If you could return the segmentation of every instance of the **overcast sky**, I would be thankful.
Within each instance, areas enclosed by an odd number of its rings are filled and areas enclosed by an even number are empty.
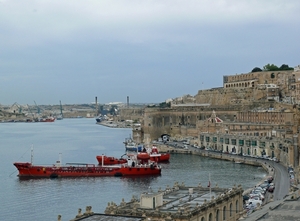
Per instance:
[[[0,105],[10,105],[14,103],[34,105],[34,100],[38,104],[59,104],[60,99],[65,104],[92,103],[97,95],[99,103],[118,102],[126,102],[129,95],[130,103],[160,103],[170,98],[174,98],[189,94],[195,96],[199,90],[223,86],[223,76],[250,72],[255,67],[262,67],[268,63],[277,65],[288,64],[291,68],[300,64],[300,0],[294,0],[91,0],[34,0],[0,0]]]

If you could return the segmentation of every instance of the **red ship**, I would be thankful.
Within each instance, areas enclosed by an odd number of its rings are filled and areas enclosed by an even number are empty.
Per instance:
[[[137,160],[139,160],[144,164],[148,162],[148,161],[159,162],[168,162],[170,158],[170,153],[159,153],[157,147],[153,146],[152,148],[147,150],[145,149],[144,148],[143,152],[127,152],[127,156],[131,157],[135,155],[136,155]],[[100,165],[103,159],[104,163],[104,164],[109,165],[122,164],[127,162],[127,159],[121,157],[121,158],[110,157],[104,156],[99,156],[101,155],[97,156],[96,157]]]
[[[153,146],[150,151],[148,151],[146,152],[150,155],[150,159],[151,161],[160,162],[168,162],[170,158],[170,153],[159,153],[159,152],[156,146]],[[138,157],[139,159],[139,154]]]
[[[128,161],[124,164],[114,165],[105,165],[103,160],[101,164],[97,165],[92,164],[88,164],[70,163],[62,166],[59,160],[55,165],[49,166],[37,165],[33,165],[33,163],[25,162],[18,162],[14,163],[19,172],[18,177],[37,178],[51,178],[74,177],[91,177],[114,176],[132,176],[155,175],[161,175],[161,167],[154,162],[145,164],[141,164],[141,161],[138,160],[131,157],[126,160]]]

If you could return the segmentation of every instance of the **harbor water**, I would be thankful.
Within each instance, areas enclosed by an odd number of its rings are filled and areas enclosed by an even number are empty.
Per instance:
[[[75,178],[47,179],[19,179],[17,169],[13,166],[13,162],[31,162],[31,151],[33,147],[33,164],[53,165],[62,155],[62,163],[84,163],[97,164],[96,156],[104,154],[108,156],[119,157],[125,153],[123,141],[131,135],[131,129],[119,128],[110,128],[98,125],[93,118],[60,119],[52,123],[0,123],[0,152],[1,156],[0,167],[0,208],[1,220],[12,221],[20,220],[25,221],[39,220],[48,221],[57,220],[57,215],[61,215],[63,221],[69,221],[75,217],[79,208],[84,212],[86,206],[92,206],[92,211],[103,213],[108,203],[113,202],[120,204],[123,198],[127,203],[133,196],[139,197],[141,193],[146,191],[150,188],[155,191],[160,188],[165,189],[168,185],[173,186],[175,182],[183,183],[187,186],[197,186],[200,182],[202,186],[208,186],[209,175],[213,186],[217,184],[222,188],[228,188],[240,184],[245,190],[254,186],[267,175],[262,167],[252,166],[192,155],[182,154],[172,154],[170,162],[162,164],[162,176],[129,178],[123,177]]]

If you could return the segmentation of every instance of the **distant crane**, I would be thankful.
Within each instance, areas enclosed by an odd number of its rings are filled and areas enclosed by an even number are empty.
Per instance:
[[[18,113],[21,114],[22,112],[22,106],[20,105],[16,102],[11,106],[12,109],[15,105],[18,109]],[[12,111],[15,112],[15,111],[16,110]]]
[[[63,111],[62,107],[61,100],[60,103],[60,107],[61,115],[63,118],[63,114],[62,109]]]
[[[58,115],[56,119],[58,120],[62,120],[63,118],[62,105],[60,100],[60,113],[59,117]]]
[[[37,113],[40,114],[40,107],[37,105],[35,101],[34,102],[37,108]]]
[[[33,118],[34,116],[34,114],[31,109],[29,105],[27,104],[28,109],[30,113],[32,116]]]

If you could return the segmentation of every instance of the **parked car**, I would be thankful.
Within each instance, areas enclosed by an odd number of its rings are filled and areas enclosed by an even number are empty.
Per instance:
[[[250,199],[257,197],[261,200],[263,201],[265,198],[263,194],[257,192],[255,193],[250,193],[249,195]]]
[[[268,184],[270,183],[264,183],[258,186],[260,186],[260,187],[266,191],[267,191],[270,185]]]
[[[268,189],[269,192],[274,192],[275,186],[273,185],[274,186],[270,186]]]
[[[255,188],[254,191],[257,191],[263,193],[261,194],[265,194],[266,191],[264,191],[266,190],[261,187],[259,186]]]
[[[253,197],[255,198],[251,198],[248,200],[248,204],[250,204],[250,203],[256,207],[259,205],[257,204],[262,205],[262,200],[259,199],[259,197]]]
[[[273,181],[273,177],[271,176],[270,175],[267,179],[269,183],[272,183]]]

